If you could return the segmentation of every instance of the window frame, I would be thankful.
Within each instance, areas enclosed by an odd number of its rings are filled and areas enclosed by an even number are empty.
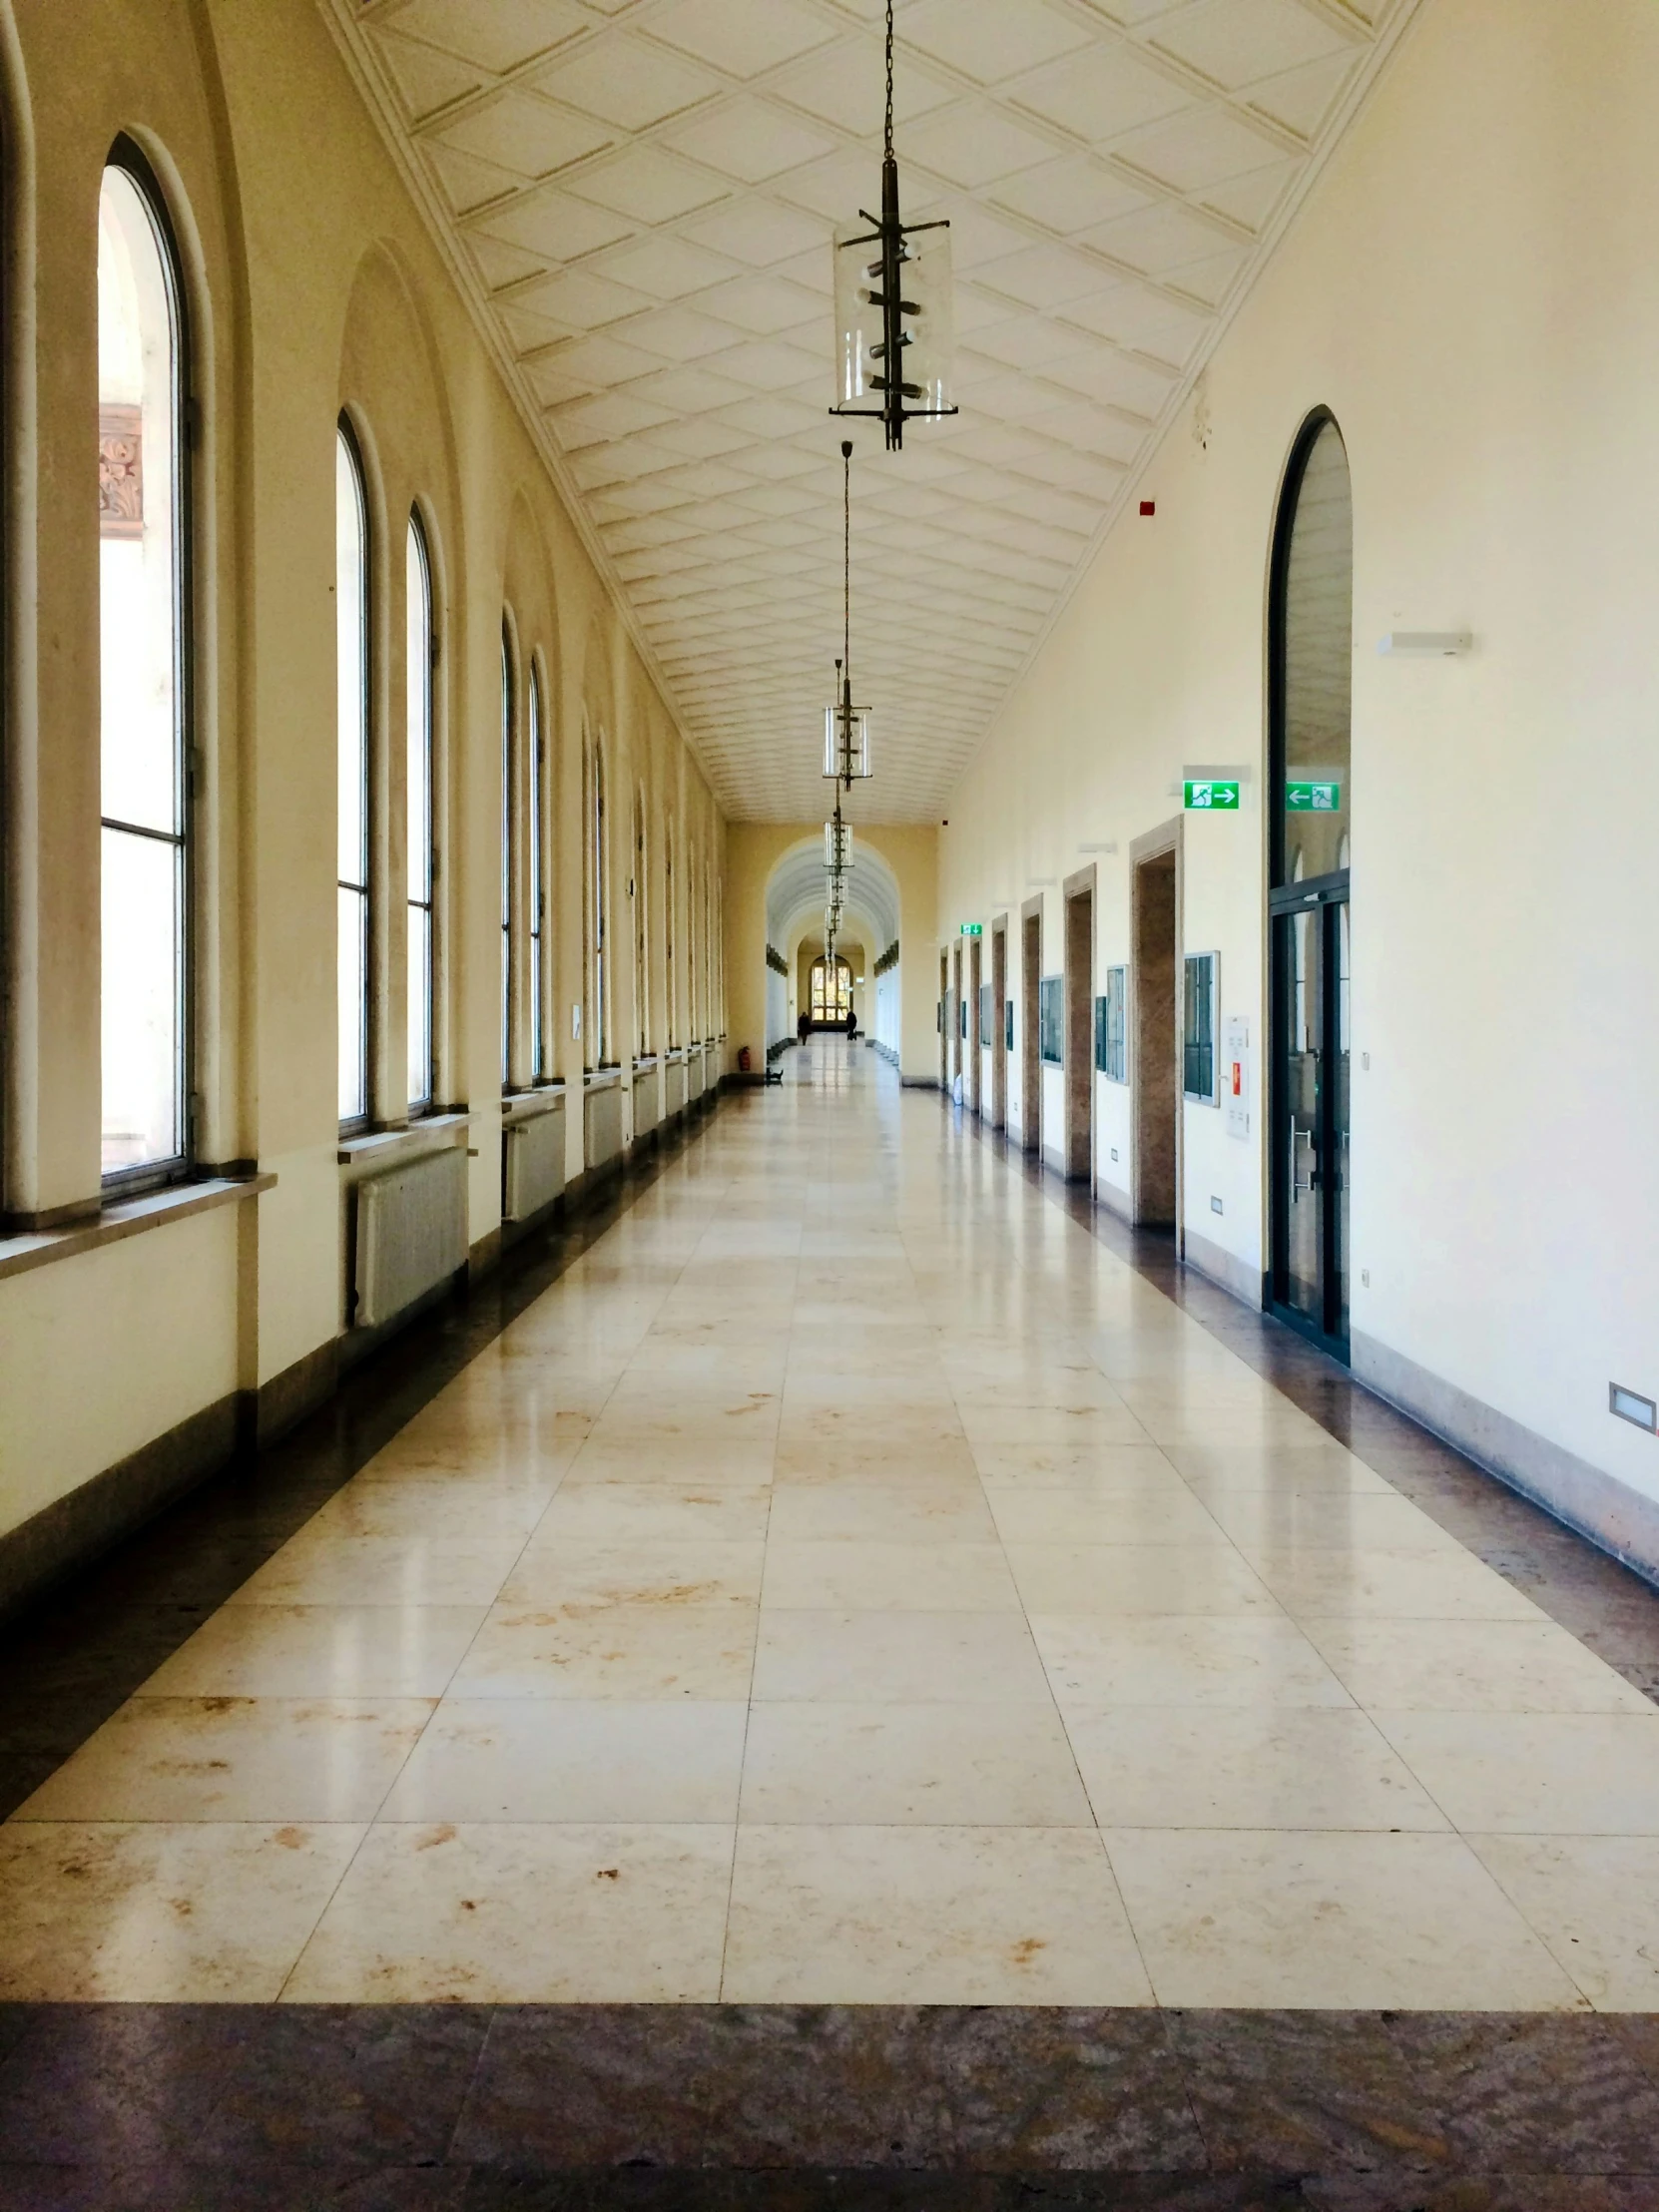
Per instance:
[[[517,1006],[518,954],[516,919],[517,865],[515,856],[517,740],[518,670],[510,615],[504,609],[500,631],[501,838],[501,980],[500,1003],[501,1031],[501,1094],[509,1097],[515,1090],[515,1050],[518,1040]]]
[[[1040,1066],[1064,1066],[1064,975],[1039,976],[1038,989],[1038,1057]]]
[[[418,911],[424,915],[426,946],[423,983],[426,1044],[424,1093],[406,1100],[411,1120],[434,1112],[437,1095],[437,1011],[436,675],[440,655],[434,567],[429,533],[418,503],[411,507],[406,537],[406,581],[409,573],[408,554],[413,551],[421,578],[425,622],[421,714],[424,730],[424,825],[420,845],[424,896],[417,895],[414,865],[416,843],[408,778],[414,755],[412,700],[405,699],[405,810],[410,833],[405,854],[405,902],[409,919]],[[412,637],[405,607],[406,671],[412,660]],[[406,1025],[412,1026],[415,1011],[411,995],[405,1010]]]
[[[335,423],[335,455],[343,448],[349,462],[360,522],[361,615],[360,634],[362,747],[360,781],[361,882],[350,882],[336,874],[336,929],[340,892],[350,891],[359,901],[362,986],[359,994],[358,1025],[362,1104],[359,1111],[338,1117],[340,1136],[362,1135],[374,1125],[374,1054],[377,1040],[373,980],[373,913],[375,890],[373,816],[375,782],[373,770],[374,632],[372,601],[374,562],[373,520],[362,443],[349,412],[342,409]],[[336,797],[341,734],[338,725],[336,676]],[[338,837],[336,826],[335,856],[338,864]]]
[[[1128,969],[1126,963],[1108,965],[1105,971],[1106,989],[1096,1000],[1096,1069],[1106,1080],[1121,1084],[1128,1081],[1128,1026],[1127,1017]]]
[[[587,885],[587,913],[585,925],[589,1003],[587,1011],[588,1038],[585,1064],[592,1073],[614,1066],[609,1057],[607,934],[609,880],[606,828],[606,776],[602,734],[593,734],[587,746],[587,820],[584,826]]]
[[[529,657],[527,755],[529,775],[529,831],[527,883],[528,956],[530,969],[531,1081],[537,1085],[550,1080],[549,1029],[546,1002],[548,973],[547,930],[548,750],[544,688],[539,655],[533,652]]]
[[[195,613],[196,497],[194,455],[200,422],[186,266],[164,187],[143,150],[124,133],[113,140],[99,175],[118,169],[137,190],[155,235],[171,325],[172,498],[174,522],[173,624],[175,831],[171,836],[106,816],[100,759],[100,877],[104,837],[123,833],[172,844],[177,854],[174,982],[177,1038],[175,1064],[177,1150],[164,1159],[100,1173],[100,1190],[106,1201],[188,1181],[198,1173],[202,1102],[196,1088],[200,1051],[198,926],[200,887],[198,814],[200,754],[197,742],[197,643]],[[99,592],[99,649],[102,653],[102,596]]]
[[[1302,422],[1288,459],[1275,513],[1269,577],[1268,706],[1270,821],[1269,828],[1269,897],[1283,902],[1292,889],[1293,877],[1286,864],[1288,823],[1285,802],[1288,768],[1290,677],[1289,667],[1291,566],[1306,477],[1316,449],[1327,429],[1336,434],[1347,460],[1347,439],[1333,408],[1323,405],[1314,408]],[[1347,868],[1307,881],[1321,886],[1347,878]],[[1350,694],[1350,742],[1352,748],[1353,704]],[[1352,755],[1349,776],[1352,802]]]
[[[1184,1101],[1220,1108],[1220,1076],[1219,951],[1184,953],[1182,999],[1182,1080]],[[1202,1074],[1203,1054],[1208,1053],[1209,1076],[1207,1088],[1194,1084],[1195,1054],[1200,1056],[1196,1067]],[[1208,1021],[1207,1036],[1195,1033],[1195,1017],[1202,1010]]]

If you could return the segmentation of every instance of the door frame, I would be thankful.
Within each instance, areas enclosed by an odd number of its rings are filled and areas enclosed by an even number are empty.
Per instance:
[[[1323,935],[1320,950],[1322,1059],[1334,1069],[1336,1056],[1326,1050],[1340,1034],[1339,973],[1328,941],[1339,932],[1326,918],[1335,909],[1351,905],[1350,869],[1271,889],[1268,910],[1268,999],[1267,1139],[1269,1200],[1268,1264],[1264,1281],[1265,1309],[1342,1365],[1351,1364],[1351,1340],[1330,1330],[1335,1274],[1336,1210],[1328,1202],[1331,1187],[1323,1185],[1320,1227],[1321,1318],[1318,1322],[1291,1304],[1285,1295],[1289,1273],[1290,1191],[1280,1138],[1285,1113],[1290,1009],[1274,938],[1281,920],[1314,909]],[[1334,1091],[1331,1077],[1322,1086],[1320,1156],[1333,1159]]]
[[[1042,1157],[1041,1100],[1042,1095],[1038,1005],[1042,970],[1043,896],[1040,892],[1021,905],[1021,978],[1019,1031],[1022,1122],[1021,1150]],[[1035,951],[1033,958],[1029,948],[1034,921]]]
[[[1094,1133],[1093,1000],[1094,996],[1097,866],[1092,862],[1066,878],[1063,885],[1064,1064],[1064,1152],[1066,1180],[1087,1183],[1092,1193],[1094,1178]],[[1081,974],[1074,971],[1074,954],[1082,944]]]
[[[991,1125],[998,1130],[1006,1130],[1007,1119],[1008,1052],[1006,1046],[1007,958],[1008,920],[1005,915],[992,923],[992,978],[993,1031],[990,1043],[992,1066],[991,1089]]]
[[[968,939],[968,1072],[964,1088],[965,1102],[977,1117],[982,1118],[983,1063],[980,1018],[980,995],[983,976],[982,937]]]
[[[1129,1029],[1131,1108],[1131,1199],[1136,1222],[1144,1221],[1141,1128],[1145,1065],[1140,1018],[1140,980],[1143,962],[1141,901],[1138,892],[1140,868],[1173,855],[1173,929],[1171,1035],[1174,1124],[1174,1234],[1177,1257],[1185,1257],[1184,1146],[1185,1107],[1182,1062],[1184,968],[1184,817],[1177,816],[1130,842],[1131,940],[1126,1018]]]

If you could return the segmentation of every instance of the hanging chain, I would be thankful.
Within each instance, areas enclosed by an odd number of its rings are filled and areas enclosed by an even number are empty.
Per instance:
[[[843,467],[843,653],[847,681],[850,682],[850,503],[849,486],[851,441],[842,441]]]
[[[886,78],[884,153],[889,159],[893,154],[893,0],[887,0],[885,56]]]

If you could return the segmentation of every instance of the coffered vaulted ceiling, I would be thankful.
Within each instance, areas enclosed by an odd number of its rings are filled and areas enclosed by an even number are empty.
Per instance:
[[[876,715],[876,775],[855,812],[890,822],[933,818],[1346,122],[1417,0],[898,0],[895,133],[907,219],[947,213],[954,228],[959,417],[885,454],[877,425],[831,421],[831,230],[879,191],[882,0],[326,0],[358,78],[499,353],[503,366],[732,820],[808,820],[823,809],[822,718],[840,641],[840,437],[853,436],[853,659],[856,694]]]

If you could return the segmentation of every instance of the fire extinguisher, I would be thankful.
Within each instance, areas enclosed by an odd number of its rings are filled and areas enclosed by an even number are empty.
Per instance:
[[[739,1070],[743,1073],[751,1072],[751,1048],[746,1045],[740,1048],[738,1059]]]

